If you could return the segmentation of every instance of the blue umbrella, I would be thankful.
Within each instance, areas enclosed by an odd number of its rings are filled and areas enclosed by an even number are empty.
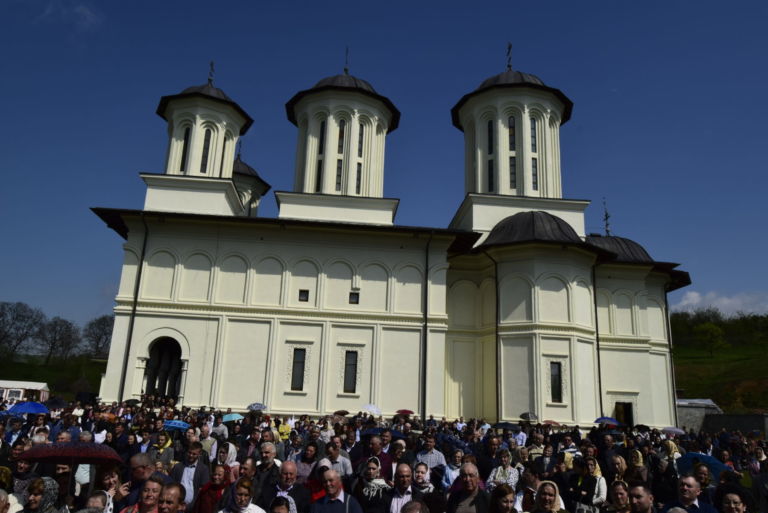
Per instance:
[[[186,430],[191,426],[187,423],[179,420],[169,420],[164,422],[163,426],[165,430]]]
[[[50,412],[47,407],[41,403],[29,401],[27,402],[23,402],[17,403],[10,409],[10,413],[18,415],[21,414],[46,414]]]
[[[621,425],[619,421],[614,418],[605,416],[603,416],[596,419],[595,419],[594,423],[599,424],[608,424],[617,426]]]
[[[499,422],[491,426],[495,429],[502,429],[519,431],[521,429],[519,425],[510,422],[502,421],[504,422]]]
[[[727,466],[715,458],[706,454],[693,452],[689,452],[676,460],[677,465],[680,475],[686,474],[692,471],[694,465],[698,463],[704,463],[709,469],[714,476],[716,480],[719,479],[720,473],[727,470],[731,470]]]
[[[248,405],[247,409],[251,411],[262,411],[267,410],[267,405],[264,404],[259,402],[256,402],[249,405]]]
[[[237,413],[231,413],[226,415],[222,418],[223,422],[227,422],[236,421],[244,419],[245,418],[241,415]]]

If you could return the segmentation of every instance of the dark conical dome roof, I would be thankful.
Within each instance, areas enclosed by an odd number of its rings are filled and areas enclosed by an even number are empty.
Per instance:
[[[463,131],[459,116],[459,112],[464,105],[472,98],[488,90],[502,88],[529,88],[549,92],[558,98],[564,107],[561,124],[563,124],[569,120],[571,116],[573,107],[573,102],[560,90],[546,85],[540,78],[534,75],[515,70],[509,69],[503,72],[485,79],[474,91],[463,96],[459,101],[451,110],[452,119],[453,125]]]
[[[489,246],[516,244],[527,242],[543,242],[573,244],[582,244],[583,242],[573,228],[563,219],[543,211],[529,211],[518,213],[501,220],[494,227],[482,245]]]
[[[187,87],[180,93],[162,97],[156,111],[159,116],[167,120],[165,113],[170,102],[178,99],[192,97],[201,97],[221,103],[229,105],[235,109],[238,113],[244,117],[246,121],[240,131],[240,135],[245,134],[252,124],[253,120],[243,109],[222,90],[216,87],[210,82],[202,85]]]
[[[632,263],[653,263],[655,262],[646,250],[638,243],[630,239],[616,236],[603,236],[595,234],[590,234],[587,238],[587,242],[591,244],[616,254],[615,262]]]
[[[288,119],[295,125],[297,125],[295,110],[296,105],[305,97],[319,92],[331,90],[346,92],[356,92],[375,99],[383,103],[391,114],[391,118],[388,129],[389,133],[393,131],[399,126],[400,113],[393,103],[386,97],[377,93],[370,83],[357,77],[345,73],[324,78],[317,82],[312,88],[298,92],[286,103],[286,110]]]
[[[262,179],[255,169],[242,160],[240,155],[238,154],[233,164],[233,174],[236,174],[246,176],[250,178],[256,178],[262,185],[262,189],[261,193],[262,195],[268,191],[272,186]]]

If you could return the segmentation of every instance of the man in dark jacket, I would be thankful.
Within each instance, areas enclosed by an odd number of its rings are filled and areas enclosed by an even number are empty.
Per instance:
[[[385,492],[385,513],[399,513],[403,506],[410,501],[422,500],[423,496],[422,492],[411,487],[412,479],[412,471],[410,466],[404,463],[400,463],[396,469],[394,479],[394,487]]]
[[[180,462],[175,465],[170,473],[170,477],[175,481],[183,485],[186,493],[184,500],[191,511],[198,492],[202,486],[210,480],[210,472],[208,466],[204,464],[200,460],[200,456],[203,451],[202,444],[196,441],[191,443],[186,453],[186,458],[184,463]]]
[[[328,470],[323,474],[322,481],[323,487],[326,495],[316,502],[311,505],[310,513],[363,513],[361,506],[353,496],[345,493],[342,485],[341,478],[337,471],[333,470]]]
[[[447,504],[446,513],[456,513],[458,509],[465,512],[482,513],[488,513],[490,502],[489,494],[479,488],[479,473],[477,467],[471,463],[466,463],[461,466],[459,477],[461,488],[457,491],[450,494]]]
[[[297,467],[294,461],[287,461],[282,463],[278,482],[276,486],[272,487],[265,487],[261,492],[260,503],[260,507],[266,511],[270,511],[270,506],[275,497],[287,495],[293,499],[298,513],[309,513],[311,497],[309,490],[305,487],[296,483],[297,475]]]

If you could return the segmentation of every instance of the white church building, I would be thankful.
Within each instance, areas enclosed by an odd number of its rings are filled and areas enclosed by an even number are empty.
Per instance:
[[[92,210],[126,242],[109,363],[99,393],[104,401],[125,400],[147,393],[175,396],[183,405],[243,409],[251,402],[264,402],[271,413],[322,415],[341,409],[357,412],[366,402],[378,405],[386,416],[404,407],[425,415],[515,421],[526,411],[562,423],[587,425],[603,414],[626,422],[662,426],[676,424],[666,293],[691,283],[676,264],[656,261],[637,243],[625,238],[586,234],[584,216],[589,201],[562,198],[559,129],[570,118],[573,104],[563,93],[532,75],[508,69],[461,98],[451,111],[453,124],[465,134],[465,197],[446,229],[396,225],[397,199],[384,197],[385,137],[397,128],[400,114],[395,105],[366,82],[345,73],[325,79],[293,96],[286,105],[287,117],[298,129],[294,190],[275,192],[280,214],[275,219],[258,216],[259,202],[271,187],[235,153],[236,144],[254,120],[212,82],[161,99],[156,113],[167,121],[169,142],[164,173],[140,175],[147,187],[143,210],[96,208]]]

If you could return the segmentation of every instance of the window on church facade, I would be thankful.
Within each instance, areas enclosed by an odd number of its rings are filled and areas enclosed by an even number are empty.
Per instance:
[[[298,300],[301,302],[308,302],[309,300],[309,290],[307,289],[300,289],[299,291],[299,295]]]
[[[551,403],[563,403],[562,384],[562,362],[550,362],[551,398]]]
[[[293,356],[291,376],[291,391],[303,391],[306,359],[306,349],[300,348],[294,348],[293,352]]]
[[[345,354],[344,381],[344,387],[343,389],[344,393],[349,393],[354,394],[356,391],[356,383],[358,363],[358,351],[346,351]]]
[[[342,186],[343,160],[338,158],[337,163],[336,176],[335,189],[338,193],[342,190]]]
[[[359,304],[360,296],[359,292],[350,292],[349,295],[349,304]]]
[[[511,189],[516,189],[517,187],[516,159],[515,155],[509,158],[509,179],[510,183],[509,185]]]
[[[315,192],[319,194],[322,190],[323,170],[323,159],[318,159],[316,173]]]
[[[361,192],[362,167],[362,163],[357,163],[356,176],[356,194],[360,194]]]
[[[537,153],[537,123],[536,118],[532,117],[530,118],[531,134],[531,153]]]
[[[180,172],[186,172],[187,168],[187,163],[189,144],[191,132],[191,128],[186,126],[184,133],[182,147],[180,168],[179,169]]]
[[[515,120],[515,116],[509,116],[508,121],[508,139],[509,151],[514,153],[516,150],[516,143]]]
[[[493,120],[489,120],[487,124],[487,136],[488,148],[487,146],[488,155],[493,155],[494,139],[494,131]]]
[[[212,133],[211,129],[206,129],[205,131],[202,156],[200,169],[200,173],[206,173],[207,169],[210,147]]]
[[[488,184],[488,192],[494,192],[495,187],[494,178],[494,160],[489,158],[488,163],[488,172],[487,176]]]
[[[359,125],[358,141],[357,156],[362,159],[363,154],[364,132],[364,126],[361,122]]]
[[[339,121],[339,125],[338,144],[337,153],[342,154],[344,150],[344,143],[346,126],[346,122],[343,118]]]
[[[325,120],[320,123],[320,128],[318,148],[318,155],[323,155],[324,153],[325,140],[326,124]]]
[[[538,159],[533,156],[531,164],[532,175],[531,183],[533,191],[538,191]]]

